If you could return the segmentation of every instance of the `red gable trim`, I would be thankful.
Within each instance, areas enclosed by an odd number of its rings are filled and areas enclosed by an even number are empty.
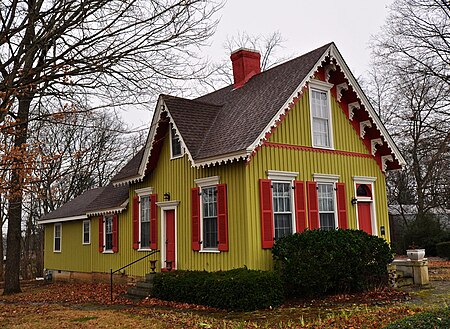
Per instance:
[[[344,151],[336,150],[332,150],[316,148],[305,146],[294,145],[278,143],[269,142],[265,142],[262,146],[274,148],[279,148],[295,150],[299,151],[303,151],[323,153],[333,154],[346,156],[357,157],[369,158],[373,159],[373,158],[371,154],[365,154],[361,153]]]

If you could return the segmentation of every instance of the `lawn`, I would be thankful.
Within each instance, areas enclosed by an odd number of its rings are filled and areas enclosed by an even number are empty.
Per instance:
[[[116,285],[114,289],[116,298],[112,304],[109,300],[109,285],[102,283],[31,283],[24,286],[21,294],[10,296],[0,296],[0,328],[133,328],[138,326],[148,328],[355,328],[380,328],[394,320],[441,305],[450,298],[450,263],[430,262],[430,277],[434,280],[428,289],[407,289],[407,291],[381,290],[362,294],[338,295],[315,300],[289,300],[282,307],[270,310],[243,313],[239,312],[227,312],[206,307],[170,302],[166,302],[151,298],[135,303],[119,297],[125,290],[126,286]]]

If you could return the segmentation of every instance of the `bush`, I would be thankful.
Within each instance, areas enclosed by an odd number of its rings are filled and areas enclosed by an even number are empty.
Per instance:
[[[437,255],[440,257],[450,259],[450,241],[446,241],[448,242],[443,242],[436,244]]]
[[[317,295],[328,293],[356,291],[366,290],[378,285],[386,284],[388,280],[387,266],[393,259],[391,250],[385,240],[358,230],[334,230],[330,231],[318,230],[308,231],[288,236],[276,241],[272,250],[273,256],[276,263],[275,267],[284,282],[287,293],[294,296]]]
[[[394,322],[383,328],[386,329],[406,329],[410,328],[419,329],[446,329],[450,328],[450,311],[449,307],[444,309],[435,311],[420,313]]]
[[[281,280],[277,274],[273,272],[250,270],[243,268],[226,271],[215,272],[187,271],[178,271],[167,273],[158,273],[153,280],[153,286],[152,293],[155,297],[166,300],[198,304],[230,310],[247,311],[259,309],[263,309],[280,305],[283,301],[283,288]]]

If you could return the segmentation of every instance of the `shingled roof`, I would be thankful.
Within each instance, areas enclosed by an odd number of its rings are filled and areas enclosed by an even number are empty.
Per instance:
[[[85,192],[53,211],[43,216],[39,221],[41,224],[60,221],[74,220],[78,219],[87,218],[89,214],[99,214],[105,211],[113,211],[111,212],[122,210],[125,208],[128,197],[128,186],[121,186],[115,187],[110,184],[110,185],[85,191]]]
[[[356,93],[358,98],[372,120],[394,155],[395,166],[404,165],[404,160],[397,148],[346,65],[334,43],[329,43],[308,53],[253,76],[241,88],[236,88],[232,85],[192,100],[168,95],[161,95],[155,110],[146,144],[139,154],[113,179],[114,185],[142,180],[149,169],[147,165],[150,159],[159,156],[158,148],[152,155],[152,150],[155,143],[160,143],[161,131],[158,131],[158,139],[155,138],[158,129],[164,121],[164,129],[168,129],[167,117],[174,126],[193,166],[201,166],[243,159],[247,159],[264,140],[266,135],[302,93],[302,89],[313,76],[318,68],[333,59],[341,68],[345,78]],[[391,159],[386,156],[386,161]]]

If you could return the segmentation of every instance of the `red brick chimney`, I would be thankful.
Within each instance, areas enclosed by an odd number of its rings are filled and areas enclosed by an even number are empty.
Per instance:
[[[260,63],[260,55],[259,51],[241,48],[231,53],[230,57],[232,62],[234,82],[234,88],[236,89],[241,87],[253,76],[261,72]]]

